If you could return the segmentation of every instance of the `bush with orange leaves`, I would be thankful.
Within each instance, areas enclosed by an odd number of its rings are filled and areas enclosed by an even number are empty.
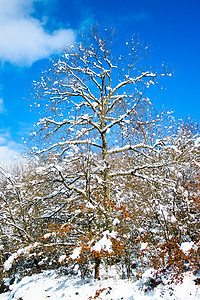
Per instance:
[[[200,216],[200,182],[199,169],[192,164],[189,170],[190,174],[181,183],[174,192],[173,198],[164,209],[166,210],[159,215],[155,209],[155,220],[159,225],[160,230],[153,234],[150,230],[143,234],[143,242],[148,242],[148,246],[143,252],[143,256],[148,257],[149,262],[149,266],[153,266],[157,271],[155,276],[160,277],[162,274],[172,282],[182,281],[184,272],[186,271],[197,272],[200,268],[200,240],[199,242],[200,230],[199,218]]]

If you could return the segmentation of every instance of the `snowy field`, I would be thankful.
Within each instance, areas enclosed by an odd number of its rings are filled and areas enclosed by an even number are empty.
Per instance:
[[[192,300],[200,299],[200,290],[199,285],[195,285],[194,279],[197,277],[188,273],[185,276],[182,284],[174,285],[159,285],[153,290],[143,293],[147,286],[146,284],[150,271],[146,272],[140,280],[125,280],[117,278],[117,276],[109,276],[103,275],[101,280],[87,279],[82,280],[79,276],[61,276],[54,271],[45,271],[44,273],[25,277],[17,283],[14,283],[11,287],[11,291],[4,294],[0,294],[0,300],[8,300],[12,299],[29,300],[59,299],[86,300],[98,299],[109,300],[131,300],[150,299],[157,300],[155,299],[187,300],[191,299]]]

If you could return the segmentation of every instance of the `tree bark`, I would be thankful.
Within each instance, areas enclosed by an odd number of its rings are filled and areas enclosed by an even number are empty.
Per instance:
[[[101,260],[99,256],[98,256],[96,257],[95,258],[95,276],[94,274],[95,279],[99,279],[100,265]]]

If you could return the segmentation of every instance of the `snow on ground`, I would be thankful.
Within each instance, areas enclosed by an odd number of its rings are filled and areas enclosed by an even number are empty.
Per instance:
[[[11,287],[11,292],[0,294],[0,300],[22,299],[25,300],[63,299],[80,300],[99,299],[108,300],[136,300],[151,299],[155,300],[159,299],[184,300],[195,300],[200,299],[200,291],[199,286],[194,284],[194,276],[189,273],[185,274],[183,284],[173,285],[158,285],[154,290],[144,293],[144,283],[146,279],[144,275],[142,280],[133,281],[135,280],[120,279],[115,276],[111,277],[102,276],[102,280],[86,279],[81,279],[77,276],[69,276],[59,275],[54,271],[46,271],[41,274],[37,274],[25,277],[17,283],[14,283]],[[99,290],[99,297],[94,298],[98,292]],[[147,278],[148,273],[146,275]]]

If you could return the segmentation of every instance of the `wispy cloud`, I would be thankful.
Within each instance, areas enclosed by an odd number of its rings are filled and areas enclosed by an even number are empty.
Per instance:
[[[18,157],[19,157],[20,154],[17,150],[13,149],[8,146],[0,146],[0,164],[4,164],[9,162],[13,160]]]
[[[14,160],[15,158],[20,156],[20,154],[24,152],[24,148],[23,144],[17,143],[12,140],[10,135],[9,130],[5,130],[0,130],[0,164],[8,163]]]
[[[47,57],[53,53],[74,40],[74,32],[70,29],[60,29],[50,33],[46,31],[43,23],[39,20],[33,17],[32,14],[34,11],[34,2],[38,2],[41,0],[0,0],[0,60],[4,62],[9,62],[18,65],[29,65],[38,60]]]
[[[0,114],[4,113],[5,111],[4,102],[3,104],[3,100],[4,99],[0,98]]]

